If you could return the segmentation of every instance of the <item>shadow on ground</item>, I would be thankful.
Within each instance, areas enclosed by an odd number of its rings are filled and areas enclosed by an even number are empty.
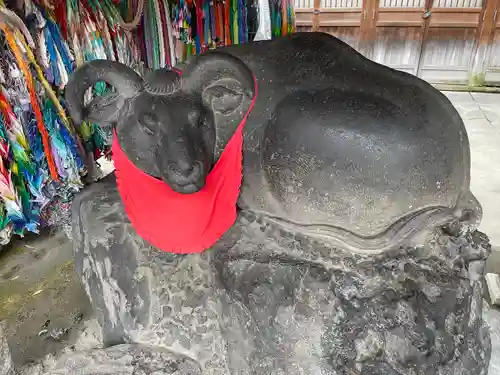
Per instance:
[[[0,252],[0,320],[6,322],[5,331],[15,367],[38,360],[49,354],[55,354],[74,343],[84,323],[91,315],[91,306],[74,270],[72,244],[62,231],[53,234],[45,233],[39,236],[29,236],[23,239],[16,238]]]

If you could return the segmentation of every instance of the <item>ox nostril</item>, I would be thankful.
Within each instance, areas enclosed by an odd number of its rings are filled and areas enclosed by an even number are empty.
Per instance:
[[[195,177],[199,177],[202,173],[203,172],[203,168],[201,162],[197,161],[193,166],[191,173],[191,176]]]
[[[182,174],[182,175],[186,176],[190,174],[192,169],[193,169],[193,163],[186,160],[187,159],[182,158],[178,160],[176,164],[173,165],[173,166],[177,171],[177,172]]]
[[[203,168],[202,163],[198,161],[190,163],[182,159],[181,159],[174,163],[170,164],[169,169],[171,173],[175,176],[181,177],[182,180],[185,180],[185,183],[190,183],[194,180],[199,178],[203,172]]]

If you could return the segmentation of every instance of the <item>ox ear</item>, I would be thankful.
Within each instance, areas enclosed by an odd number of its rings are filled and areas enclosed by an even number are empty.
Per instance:
[[[120,116],[121,111],[125,103],[123,96],[116,93],[111,93],[101,96],[95,97],[85,109],[85,118],[91,122],[103,125],[110,125],[116,123]]]
[[[198,93],[201,97],[205,105],[216,113],[229,114],[237,110],[245,99],[251,99],[254,94],[254,82],[253,75],[247,65],[237,58],[226,53],[215,51],[211,51],[198,56],[189,63],[184,70],[182,76],[182,87],[186,90]]]
[[[211,108],[214,113],[219,113],[223,115],[229,115],[239,108],[245,98],[251,99],[251,93],[249,93],[247,88],[242,86],[240,82],[231,78],[223,78],[210,84],[205,88],[203,90],[201,94],[204,104],[209,108]]]

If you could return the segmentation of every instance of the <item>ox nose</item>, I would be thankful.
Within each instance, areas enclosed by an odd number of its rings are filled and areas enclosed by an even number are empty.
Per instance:
[[[203,172],[203,167],[202,163],[198,161],[190,162],[182,158],[177,161],[169,165],[168,170],[169,174],[175,183],[182,186],[183,185],[197,183],[202,176]]]

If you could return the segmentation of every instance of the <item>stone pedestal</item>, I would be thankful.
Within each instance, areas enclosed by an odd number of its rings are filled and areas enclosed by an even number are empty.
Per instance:
[[[75,203],[73,236],[76,249],[76,265],[103,330],[105,345],[133,343],[153,351],[166,351],[197,368],[188,374],[210,374],[266,375],[273,374],[452,375],[486,375],[490,354],[489,334],[482,321],[482,279],[485,261],[491,249],[487,237],[478,231],[469,232],[459,223],[435,228],[390,251],[375,255],[357,254],[334,245],[324,236],[303,235],[283,224],[246,212],[240,212],[237,222],[215,247],[197,255],[178,255],[165,253],[151,247],[136,235],[125,214],[112,176],[82,192]],[[129,347],[132,358],[138,347]],[[157,374],[172,374],[165,370]]]

